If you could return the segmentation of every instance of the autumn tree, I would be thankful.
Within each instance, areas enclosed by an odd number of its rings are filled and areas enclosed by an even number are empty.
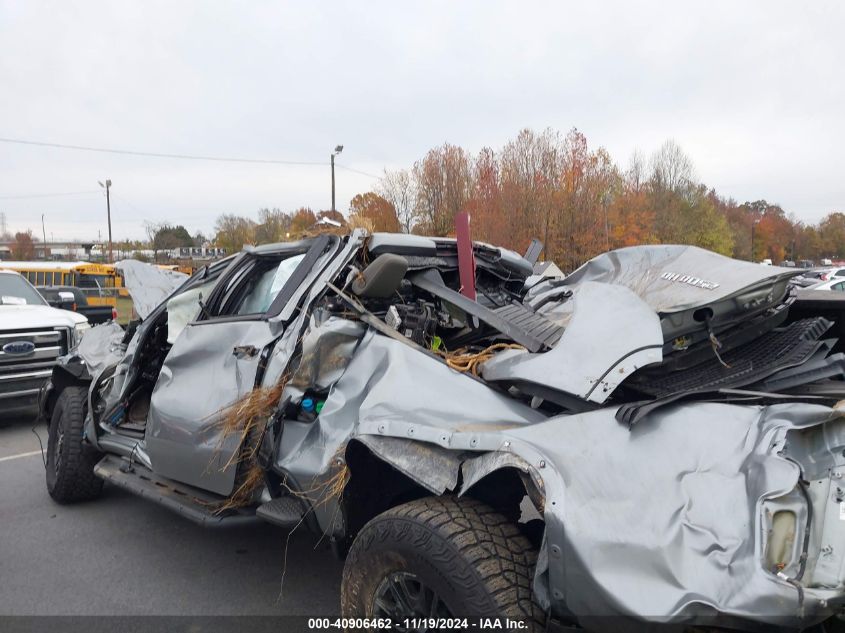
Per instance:
[[[395,207],[390,202],[380,195],[374,192],[355,195],[350,204],[350,222],[364,224],[359,221],[363,219],[368,220],[367,225],[372,227],[371,231],[392,232],[400,231],[400,226]]]
[[[255,244],[261,244],[281,242],[287,240],[291,230],[292,218],[290,214],[283,212],[277,208],[270,209],[263,208],[258,210],[258,223],[255,228]]]
[[[491,148],[483,148],[476,157],[473,167],[473,193],[465,208],[471,215],[473,235],[478,239],[496,244],[509,244],[514,241],[513,229],[503,211],[502,191],[499,158]]]
[[[821,249],[820,256],[840,259],[845,257],[845,213],[839,212],[833,212],[823,218],[819,225],[818,231],[820,238],[820,245]]]
[[[217,246],[226,249],[227,252],[232,253],[242,250],[244,245],[255,243],[255,237],[256,223],[251,219],[231,214],[223,214],[216,219],[215,226],[215,241]]]
[[[529,129],[523,129],[514,140],[503,146],[500,161],[501,202],[507,232],[515,247],[520,250],[524,249],[533,237],[540,237],[546,246],[545,257],[550,260],[556,251],[554,238],[558,229],[560,203],[559,188],[561,184],[563,150],[560,135],[549,128],[539,134]]]
[[[425,157],[414,165],[413,173],[416,184],[416,214],[420,231],[434,236],[446,236],[454,231],[454,218],[464,207],[471,195],[471,173],[468,155],[463,149],[447,143],[428,152]]]
[[[585,135],[574,128],[565,135],[550,129],[539,132],[525,128],[499,150],[484,148],[474,158],[461,148],[447,144],[432,149],[408,171],[386,172],[374,191],[395,208],[400,230],[435,235],[451,235],[456,212],[470,211],[474,237],[522,252],[534,236],[545,242],[544,258],[553,260],[569,271],[605,249],[649,243],[691,244],[743,259],[794,259],[845,258],[845,214],[832,213],[817,226],[803,225],[777,205],[761,200],[739,204],[698,181],[692,160],[674,140],[665,141],[647,160],[639,150],[633,153],[625,170],[619,168],[605,148],[589,146]],[[751,248],[751,226],[755,230],[754,253]]]
[[[821,258],[822,248],[822,241],[818,227],[812,225],[808,225],[799,222],[795,227],[795,249],[794,260],[797,262],[801,260],[815,260]]]
[[[590,258],[610,248],[610,237],[609,209],[619,182],[618,174],[608,152],[602,147],[592,151],[588,147],[586,137],[574,128],[567,135],[564,146],[563,170],[561,176],[559,223],[562,229],[563,248],[547,249],[556,261],[571,270]]]
[[[14,241],[10,248],[12,258],[16,260],[32,260],[35,256],[35,249],[32,229],[25,232],[16,232],[14,236]]]
[[[648,190],[645,160],[639,151],[635,150],[630,157],[627,169],[620,176],[613,190],[608,210],[609,239],[610,247],[615,248],[656,242],[654,222],[654,212]]]
[[[292,234],[301,234],[311,228],[317,222],[317,217],[311,209],[306,207],[301,207],[292,214],[291,225],[290,229]]]

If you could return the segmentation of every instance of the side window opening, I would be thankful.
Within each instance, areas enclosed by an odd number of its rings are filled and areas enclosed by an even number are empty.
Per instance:
[[[240,305],[235,313],[239,315],[256,314],[263,314],[268,310],[273,300],[305,256],[305,254],[301,254],[280,261],[276,264],[253,278],[251,286],[247,291]]]
[[[225,287],[210,307],[211,314],[205,318],[237,316],[262,315],[266,313],[281,290],[305,257],[304,252],[287,257],[275,256],[257,256],[245,262],[242,266],[227,282]]]

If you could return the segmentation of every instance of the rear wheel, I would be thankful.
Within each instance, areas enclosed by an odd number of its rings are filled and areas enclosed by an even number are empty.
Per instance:
[[[537,554],[531,543],[512,522],[483,503],[470,499],[426,498],[396,507],[374,518],[359,533],[351,548],[345,564],[341,592],[341,606],[344,617],[363,618],[390,617],[397,628],[402,631],[406,619],[454,617],[495,617],[519,619],[528,625],[526,631],[542,630],[544,615],[532,599],[532,583]]]
[[[83,429],[87,400],[87,391],[81,387],[67,387],[61,393],[56,402],[51,419],[47,449],[46,480],[48,492],[53,499],[60,503],[69,503],[97,498],[101,493],[103,481],[94,475],[93,468],[102,455],[83,443]]]

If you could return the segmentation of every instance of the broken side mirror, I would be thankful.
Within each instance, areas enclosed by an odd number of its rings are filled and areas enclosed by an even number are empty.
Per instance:
[[[408,262],[406,258],[395,254],[385,253],[380,255],[363,270],[352,283],[351,289],[353,293],[360,297],[377,298],[387,298],[394,294],[399,288],[408,268]]]

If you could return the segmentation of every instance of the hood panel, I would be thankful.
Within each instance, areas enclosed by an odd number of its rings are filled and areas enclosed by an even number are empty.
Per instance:
[[[659,314],[669,314],[707,305],[745,292],[751,288],[771,287],[801,273],[795,269],[767,266],[736,260],[693,246],[660,245],[629,247],[599,255],[582,266],[566,278],[566,285],[577,285],[585,281],[596,281],[629,287]]]
[[[124,284],[133,299],[134,309],[142,320],[148,315],[177,288],[183,284],[190,276],[176,271],[161,269],[154,265],[148,264],[135,260],[123,260],[114,264],[124,277]]]
[[[74,312],[53,308],[48,306],[30,305],[15,306],[5,305],[0,308],[0,330],[47,327],[72,327],[77,324],[87,322],[86,317]]]
[[[700,334],[709,328],[717,332],[780,304],[790,295],[789,279],[800,273],[796,270],[762,265],[736,260],[693,246],[660,245],[624,248],[601,255],[586,263],[560,283],[540,283],[529,291],[525,303],[564,327],[571,315],[571,306],[564,302],[547,302],[551,294],[569,288],[576,294],[584,282],[599,282],[629,288],[661,318],[661,324],[666,342],[694,333]]]

